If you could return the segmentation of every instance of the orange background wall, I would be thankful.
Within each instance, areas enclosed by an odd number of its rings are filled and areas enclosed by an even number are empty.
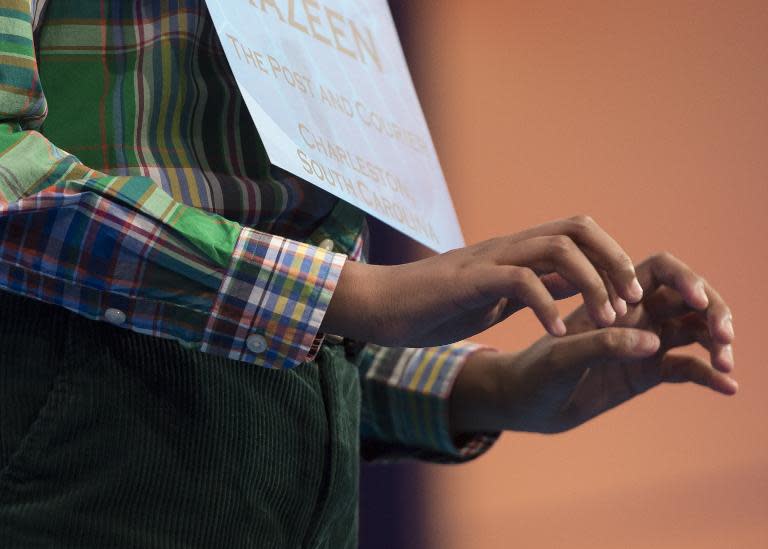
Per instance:
[[[422,0],[405,3],[409,59],[468,243],[577,213],[589,213],[639,261],[657,250],[670,250],[708,278],[728,300],[734,310],[736,373],[742,390],[731,399],[689,384],[660,387],[572,432],[557,437],[507,433],[489,454],[463,466],[426,466],[430,546],[442,549],[537,547],[602,548],[767,548],[768,544],[768,340],[764,313],[768,308],[768,7],[766,0],[597,2]],[[531,315],[525,312],[475,339],[509,350],[519,349],[543,333]]]

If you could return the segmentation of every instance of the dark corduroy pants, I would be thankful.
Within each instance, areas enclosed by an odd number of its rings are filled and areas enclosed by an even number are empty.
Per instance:
[[[93,321],[55,306],[0,290],[0,547],[282,548],[317,547],[338,549],[357,547],[357,523],[360,390],[356,367],[346,359],[342,345],[324,344],[316,360],[287,371],[277,371],[185,349],[173,341],[142,335],[102,322]]]

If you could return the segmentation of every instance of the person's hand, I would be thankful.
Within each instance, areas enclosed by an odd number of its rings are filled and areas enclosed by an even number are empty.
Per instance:
[[[478,334],[524,307],[530,307],[550,334],[561,336],[567,331],[555,304],[555,299],[581,293],[588,316],[598,326],[610,326],[617,316],[610,300],[611,294],[631,303],[641,300],[642,293],[632,262],[623,249],[589,217],[579,216],[569,219],[550,222],[513,235],[496,238],[411,263],[395,266],[378,266],[347,262],[343,269],[320,330],[354,339],[392,346],[425,347],[450,343]]]
[[[734,337],[730,310],[717,291],[684,264],[669,254],[664,253],[650,258],[638,266],[637,273],[645,292],[643,300],[618,318],[613,328],[598,328],[581,306],[566,319],[569,335],[562,338],[543,337],[528,349],[516,354],[478,352],[459,374],[451,399],[451,425],[455,433],[494,431],[503,429],[552,433],[573,428],[663,382],[693,382],[727,395],[735,394],[738,385],[728,374],[734,367],[731,345]],[[691,355],[669,354],[668,350],[696,342],[709,351],[709,361]]]

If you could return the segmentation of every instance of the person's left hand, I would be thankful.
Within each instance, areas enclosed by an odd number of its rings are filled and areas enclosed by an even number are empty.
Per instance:
[[[727,375],[734,367],[731,343],[734,337],[730,310],[717,291],[680,261],[666,252],[651,257],[637,267],[636,271],[645,295],[639,303],[627,306],[614,296],[614,307],[621,313],[612,327],[598,329],[582,306],[566,319],[568,335],[564,337],[545,336],[520,353],[477,352],[459,374],[451,398],[451,428],[454,434],[503,430],[515,430],[554,433],[571,429],[661,383],[692,381],[726,395],[734,394],[739,386]],[[669,354],[669,349],[697,342],[709,351],[709,362],[693,355]]]

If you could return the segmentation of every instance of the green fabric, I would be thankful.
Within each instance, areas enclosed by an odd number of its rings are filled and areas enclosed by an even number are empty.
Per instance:
[[[95,322],[56,306],[0,292],[0,539],[3,547],[122,547],[167,548],[175,547],[348,548],[357,547],[357,522],[360,389],[357,370],[345,357],[343,346],[324,344],[316,361],[287,371],[276,371],[184,349],[173,342],[130,332],[102,322]]]

